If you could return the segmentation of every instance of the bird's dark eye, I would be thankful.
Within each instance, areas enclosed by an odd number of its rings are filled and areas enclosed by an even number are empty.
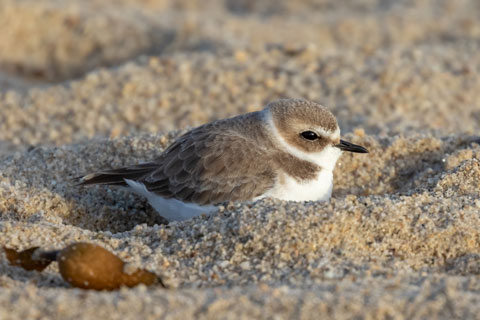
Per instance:
[[[306,139],[311,141],[315,140],[319,138],[317,134],[315,132],[309,131],[305,131],[301,133],[301,136]]]

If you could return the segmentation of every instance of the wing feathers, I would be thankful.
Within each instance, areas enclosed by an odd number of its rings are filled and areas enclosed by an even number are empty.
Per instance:
[[[230,124],[226,120],[204,125],[184,134],[151,163],[101,172],[83,178],[82,185],[97,184],[103,184],[126,185],[124,179],[134,180],[144,184],[148,190],[166,198],[173,198],[202,205],[209,204],[215,204],[227,201],[247,200],[260,196],[273,186],[275,179],[274,169],[269,164],[267,151],[258,143],[259,139],[249,138],[254,130],[258,131],[258,127],[243,126],[232,133]],[[250,126],[258,126],[257,122],[251,121]]]
[[[130,167],[127,167],[110,170],[100,172],[87,175],[86,176],[77,178],[79,185],[92,185],[96,184],[109,185],[118,185],[125,186],[127,185],[124,179],[135,180],[139,179],[146,174],[157,168],[157,165],[153,163],[146,163]]]

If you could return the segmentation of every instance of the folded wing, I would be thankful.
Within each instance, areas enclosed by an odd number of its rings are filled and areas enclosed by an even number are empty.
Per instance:
[[[134,180],[143,183],[148,190],[166,198],[173,198],[202,205],[219,203],[229,201],[250,200],[263,194],[274,185],[275,179],[274,170],[269,166],[268,153],[255,140],[243,135],[231,131],[221,126],[215,128],[215,123],[197,128],[183,135],[153,162],[96,173],[82,178],[81,185],[99,184],[127,186],[124,179]]]

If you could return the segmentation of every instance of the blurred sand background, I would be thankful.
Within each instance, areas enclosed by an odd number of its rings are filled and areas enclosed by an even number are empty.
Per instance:
[[[166,0],[0,0],[0,244],[21,250],[30,247],[60,248],[75,241],[97,242],[129,262],[163,275],[171,290],[143,286],[112,292],[94,292],[70,288],[61,278],[54,264],[40,274],[10,266],[0,254],[0,319],[157,319],[265,318],[269,319],[480,318],[480,2],[473,0],[342,0],[212,0],[206,1]],[[301,97],[322,103],[335,114],[346,137],[369,148],[369,155],[343,155],[336,168],[333,198],[329,203],[290,203],[267,199],[251,204],[229,204],[213,216],[165,225],[144,200],[120,189],[73,187],[70,178],[92,171],[147,160],[160,153],[182,130],[219,118],[260,109],[266,102],[285,97]]]

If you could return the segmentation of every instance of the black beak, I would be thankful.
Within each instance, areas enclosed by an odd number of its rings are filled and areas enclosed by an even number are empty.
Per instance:
[[[335,147],[336,147],[343,151],[347,151],[357,153],[368,153],[368,150],[365,148],[361,146],[342,140],[340,140],[340,144],[335,145]]]

